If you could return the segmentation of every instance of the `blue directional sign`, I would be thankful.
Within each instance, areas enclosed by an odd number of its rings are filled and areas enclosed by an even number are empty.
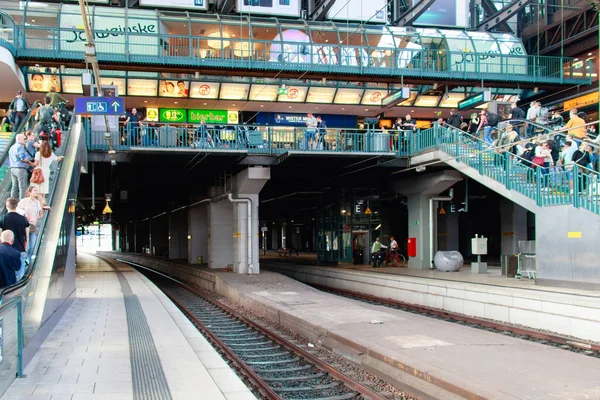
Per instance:
[[[103,97],[80,97],[76,98],[75,109],[76,114],[106,115],[121,115],[125,114],[125,108],[123,98]]]

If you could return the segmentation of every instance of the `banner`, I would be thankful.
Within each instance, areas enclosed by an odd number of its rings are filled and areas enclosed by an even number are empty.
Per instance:
[[[289,87],[286,94],[278,95],[278,102],[292,102],[299,103],[304,102],[307,92],[308,88],[304,87],[299,87],[293,86],[295,87]]]
[[[28,91],[33,92],[49,92],[51,88],[55,88],[57,92],[61,92],[61,87],[60,80],[58,75],[47,75],[35,73],[28,75]]]
[[[360,104],[360,101],[363,94],[363,90],[359,89],[339,88],[334,100],[334,104],[339,104],[356,105]]]
[[[82,83],[81,76],[62,76],[61,81],[62,79],[62,93],[77,94],[83,94],[83,88]]]
[[[208,9],[208,0],[170,0],[167,2],[164,0],[139,0],[139,5],[143,7],[156,7],[179,8],[184,9],[192,11],[202,10],[203,11]]]
[[[271,102],[276,100],[278,93],[279,86],[273,85],[253,84],[250,90],[249,101],[264,101]]]
[[[198,124],[203,121],[207,124],[217,124],[222,125],[228,123],[228,111],[222,110],[187,110],[188,118],[188,122],[194,124]]]
[[[127,95],[132,96],[145,96],[156,97],[157,93],[158,86],[158,82],[156,80],[136,79],[128,79],[127,91]]]
[[[249,92],[249,84],[222,83],[220,91],[220,99],[229,100],[247,100]]]
[[[168,97],[187,98],[189,94],[189,82],[182,80],[161,80],[159,88],[159,97]]]
[[[236,11],[242,13],[273,15],[300,17],[300,0],[237,0]]]
[[[317,103],[332,104],[335,94],[336,90],[335,88],[317,87],[311,87],[308,93],[306,100],[307,103]]]
[[[161,108],[159,111],[159,121],[166,123],[185,123],[187,119],[186,118],[186,109],[174,109],[168,108],[170,109]]]
[[[189,98],[207,99],[218,99],[219,93],[220,83],[210,82],[191,82],[190,89]]]

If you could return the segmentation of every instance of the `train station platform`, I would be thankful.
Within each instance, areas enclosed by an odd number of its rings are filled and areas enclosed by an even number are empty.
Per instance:
[[[238,400],[255,399],[253,394],[191,323],[162,292],[138,272],[122,264],[115,268],[95,256],[80,253],[77,258],[77,297],[24,370],[25,377],[17,379],[3,396],[3,400],[29,399],[114,400],[142,398],[148,399],[196,400],[201,392],[206,399]]]
[[[453,399],[587,399],[600,398],[600,359],[549,346],[389,308],[340,297],[320,291],[281,274],[263,270],[260,275],[246,275],[177,264],[164,260],[136,254],[112,253],[111,256],[135,262],[173,274],[198,286],[213,290],[335,352],[359,364],[367,370],[383,376],[401,388],[406,388],[424,398]],[[302,269],[306,275],[319,271],[322,283],[339,273],[344,273],[346,282],[366,282],[381,296],[389,293],[381,286],[384,281],[393,281],[398,275],[310,266],[287,266]],[[550,299],[565,293],[531,291],[530,296],[546,296]],[[471,300],[485,308],[484,301]],[[487,296],[495,296],[489,287]],[[587,300],[599,302],[599,298]],[[447,299],[440,293],[443,302]]]

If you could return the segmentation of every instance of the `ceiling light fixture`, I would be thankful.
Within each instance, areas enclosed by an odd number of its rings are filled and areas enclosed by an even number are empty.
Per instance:
[[[178,104],[177,100],[176,102],[175,100],[174,104]]]
[[[204,106],[208,105],[206,104],[208,103],[203,103]]]

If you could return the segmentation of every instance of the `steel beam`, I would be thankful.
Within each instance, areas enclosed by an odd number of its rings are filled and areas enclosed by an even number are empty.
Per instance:
[[[477,30],[480,31],[488,31],[493,28],[500,24],[505,22],[512,17],[519,11],[529,4],[530,0],[516,0],[511,3],[503,8],[497,13],[485,19],[482,23],[478,25]]]
[[[235,8],[236,3],[235,0],[224,0],[219,2],[218,3],[218,9],[220,14],[228,14],[232,12]]]
[[[324,20],[326,17],[328,12],[332,7],[334,4],[336,0],[325,0],[321,2],[321,4],[310,14],[310,19],[315,20]]]
[[[484,15],[487,17],[491,16],[496,15],[499,11],[496,6],[492,0],[482,0],[481,5],[484,11]],[[501,31],[515,33],[506,22],[501,22],[498,26]],[[478,22],[476,22],[471,26],[476,26]]]
[[[434,0],[422,0],[417,4],[412,6],[405,12],[395,21],[394,20],[394,25],[403,26],[407,26],[412,24],[419,17],[426,11],[427,11],[432,4],[436,1]]]

